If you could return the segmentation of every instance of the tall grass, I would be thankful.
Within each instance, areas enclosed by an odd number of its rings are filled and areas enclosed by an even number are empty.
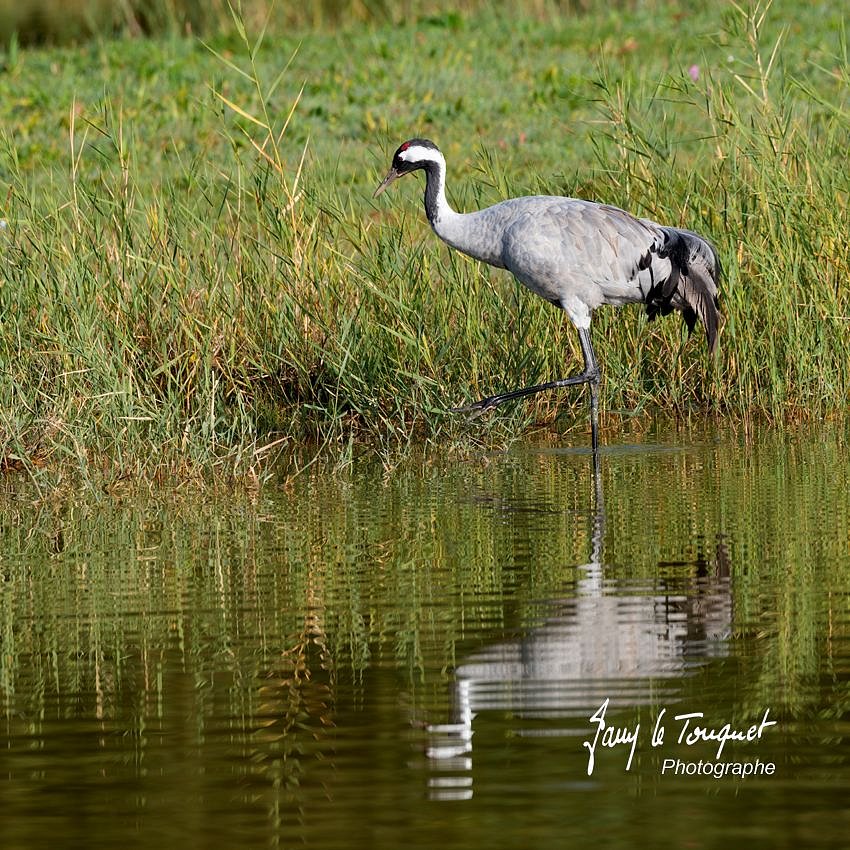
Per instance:
[[[668,357],[642,359],[644,382],[656,403],[671,406],[702,399],[713,408],[742,416],[753,410],[779,420],[846,412],[850,398],[850,290],[847,285],[850,255],[845,235],[850,227],[850,181],[842,163],[850,136],[850,113],[846,110],[848,69],[846,49],[833,68],[818,70],[813,83],[805,84],[782,69],[784,32],[766,44],[762,35],[769,4],[744,11],[729,20],[730,34],[741,54],[734,71],[718,74],[709,68],[703,85],[691,86],[681,80],[630,92],[603,82],[604,102],[619,160],[607,173],[611,195],[624,206],[644,210],[650,216],[707,232],[718,243],[726,274],[722,284],[724,316],[723,355],[716,370],[697,369],[684,381],[689,362],[671,349]],[[667,105],[672,100],[679,107],[691,105],[703,114],[706,136],[700,146],[704,160],[688,173],[677,164],[676,149],[669,144],[672,118]],[[632,353],[615,334],[607,337],[620,345],[607,356],[627,369]],[[634,404],[627,395],[621,403]]]
[[[579,358],[574,332],[555,312],[506,278],[443,248],[428,230],[409,179],[377,206],[367,199],[401,133],[446,131],[504,103],[498,90],[474,109],[460,100],[427,114],[411,123],[406,111],[382,132],[348,90],[353,109],[331,117],[326,106],[333,96],[296,77],[301,54],[322,55],[320,36],[287,64],[296,44],[247,27],[237,14],[231,37],[164,63],[177,70],[148,99],[131,100],[152,64],[147,50],[121,53],[140,73],[93,105],[70,98],[64,109],[61,153],[15,113],[0,156],[3,185],[0,303],[0,458],[4,469],[25,471],[37,482],[65,467],[93,483],[167,474],[257,477],[272,459],[303,440],[341,452],[376,451],[386,459],[417,438],[503,437],[536,422],[584,429],[582,394],[544,396],[471,424],[445,413],[455,403],[506,387],[565,375]],[[642,73],[603,50],[596,60],[593,121],[597,168],[588,149],[579,148],[570,171],[557,158],[562,145],[540,146],[549,167],[517,170],[515,150],[486,147],[472,157],[450,142],[450,190],[463,210],[521,191],[549,191],[603,199],[655,218],[701,231],[715,241],[724,264],[722,354],[712,363],[699,337],[687,344],[679,321],[647,323],[638,309],[598,313],[593,332],[603,370],[604,425],[642,412],[807,418],[847,412],[850,365],[848,273],[848,61],[842,46],[825,71],[795,61],[796,74],[784,66],[785,43],[765,39],[763,9],[730,13],[697,82],[679,67]],[[574,78],[544,68],[532,83],[539,94],[505,124],[532,129],[556,124],[564,102],[587,103]],[[369,101],[422,84],[421,66],[397,64],[417,35],[413,28],[385,38],[383,62],[366,73]],[[71,54],[23,56],[50,82],[53,62],[72,62]],[[362,117],[353,146],[332,130],[354,113]],[[480,48],[476,19],[453,32],[457,43]],[[364,30],[348,46],[374,54],[375,34]],[[429,58],[448,74],[467,74],[453,56]],[[527,39],[552,33],[527,19]],[[91,62],[112,74],[114,64],[94,52]],[[303,125],[313,119],[325,132],[310,139]],[[350,85],[331,65],[335,89]],[[192,78],[201,80],[197,95],[186,97]],[[474,83],[487,93],[484,70]],[[515,149],[535,160],[530,144]],[[479,172],[458,174],[465,161]],[[24,85],[20,67],[8,71]],[[718,56],[735,54],[728,68]]]

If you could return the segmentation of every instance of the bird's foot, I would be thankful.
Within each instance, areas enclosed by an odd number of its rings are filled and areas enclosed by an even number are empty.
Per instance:
[[[461,413],[470,414],[470,418],[474,418],[480,415],[487,410],[495,407],[499,405],[503,399],[499,396],[491,396],[480,400],[472,404],[458,407],[449,408],[449,412],[454,413]]]

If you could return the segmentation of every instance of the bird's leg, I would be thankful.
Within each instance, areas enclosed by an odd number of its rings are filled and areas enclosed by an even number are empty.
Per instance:
[[[600,378],[600,371],[592,345],[589,328],[578,328],[584,363],[584,372],[564,379],[523,388],[484,398],[471,405],[458,408],[451,408],[452,412],[479,412],[499,405],[505,402],[547,390],[586,383],[590,384],[591,402],[591,414],[592,446],[594,454],[598,451],[598,386]]]
[[[600,378],[600,371],[592,345],[589,329],[579,328],[579,335],[585,366],[585,372],[588,376],[587,380],[589,384],[591,407],[591,421],[592,451],[595,459],[598,452],[598,389]]]
[[[589,380],[589,385],[591,397],[591,425],[592,451],[595,457],[598,452],[598,390],[599,378],[597,374],[597,378]]]

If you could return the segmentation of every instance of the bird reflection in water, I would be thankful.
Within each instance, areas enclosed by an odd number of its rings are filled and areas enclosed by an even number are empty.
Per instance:
[[[575,730],[553,728],[550,723],[533,728],[533,721],[557,718],[588,718],[608,696],[619,709],[650,704],[657,701],[663,682],[671,688],[688,672],[726,654],[732,618],[728,557],[721,538],[710,561],[697,561],[697,574],[685,584],[679,579],[672,588],[659,579],[642,584],[605,577],[602,559],[605,509],[598,455],[594,457],[594,500],[591,562],[578,567],[582,574],[571,597],[547,602],[545,622],[518,639],[496,644],[474,653],[456,668],[453,687],[453,721],[429,726],[426,753],[434,773],[429,780],[429,795],[434,799],[467,799],[472,797],[473,724],[477,714],[486,711],[510,712],[518,726],[511,732],[516,735],[575,736]]]

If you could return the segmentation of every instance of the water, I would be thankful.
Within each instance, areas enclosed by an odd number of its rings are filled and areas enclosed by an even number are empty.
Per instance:
[[[255,499],[168,497],[60,507],[8,501],[0,525],[0,693],[0,844],[4,849],[49,847],[530,847],[534,846],[659,847],[845,847],[850,829],[850,457],[844,432],[826,429],[799,434],[658,434],[607,446],[596,478],[589,453],[550,441],[495,452],[417,459],[388,474],[363,462],[337,475],[316,471]],[[716,740],[678,741],[682,714],[700,712],[705,729],[763,727],[755,741],[726,743],[718,760]],[[773,765],[772,776],[675,775],[668,763],[687,765]],[[636,736],[636,743],[596,748],[589,776],[589,749],[605,699],[605,722]]]

